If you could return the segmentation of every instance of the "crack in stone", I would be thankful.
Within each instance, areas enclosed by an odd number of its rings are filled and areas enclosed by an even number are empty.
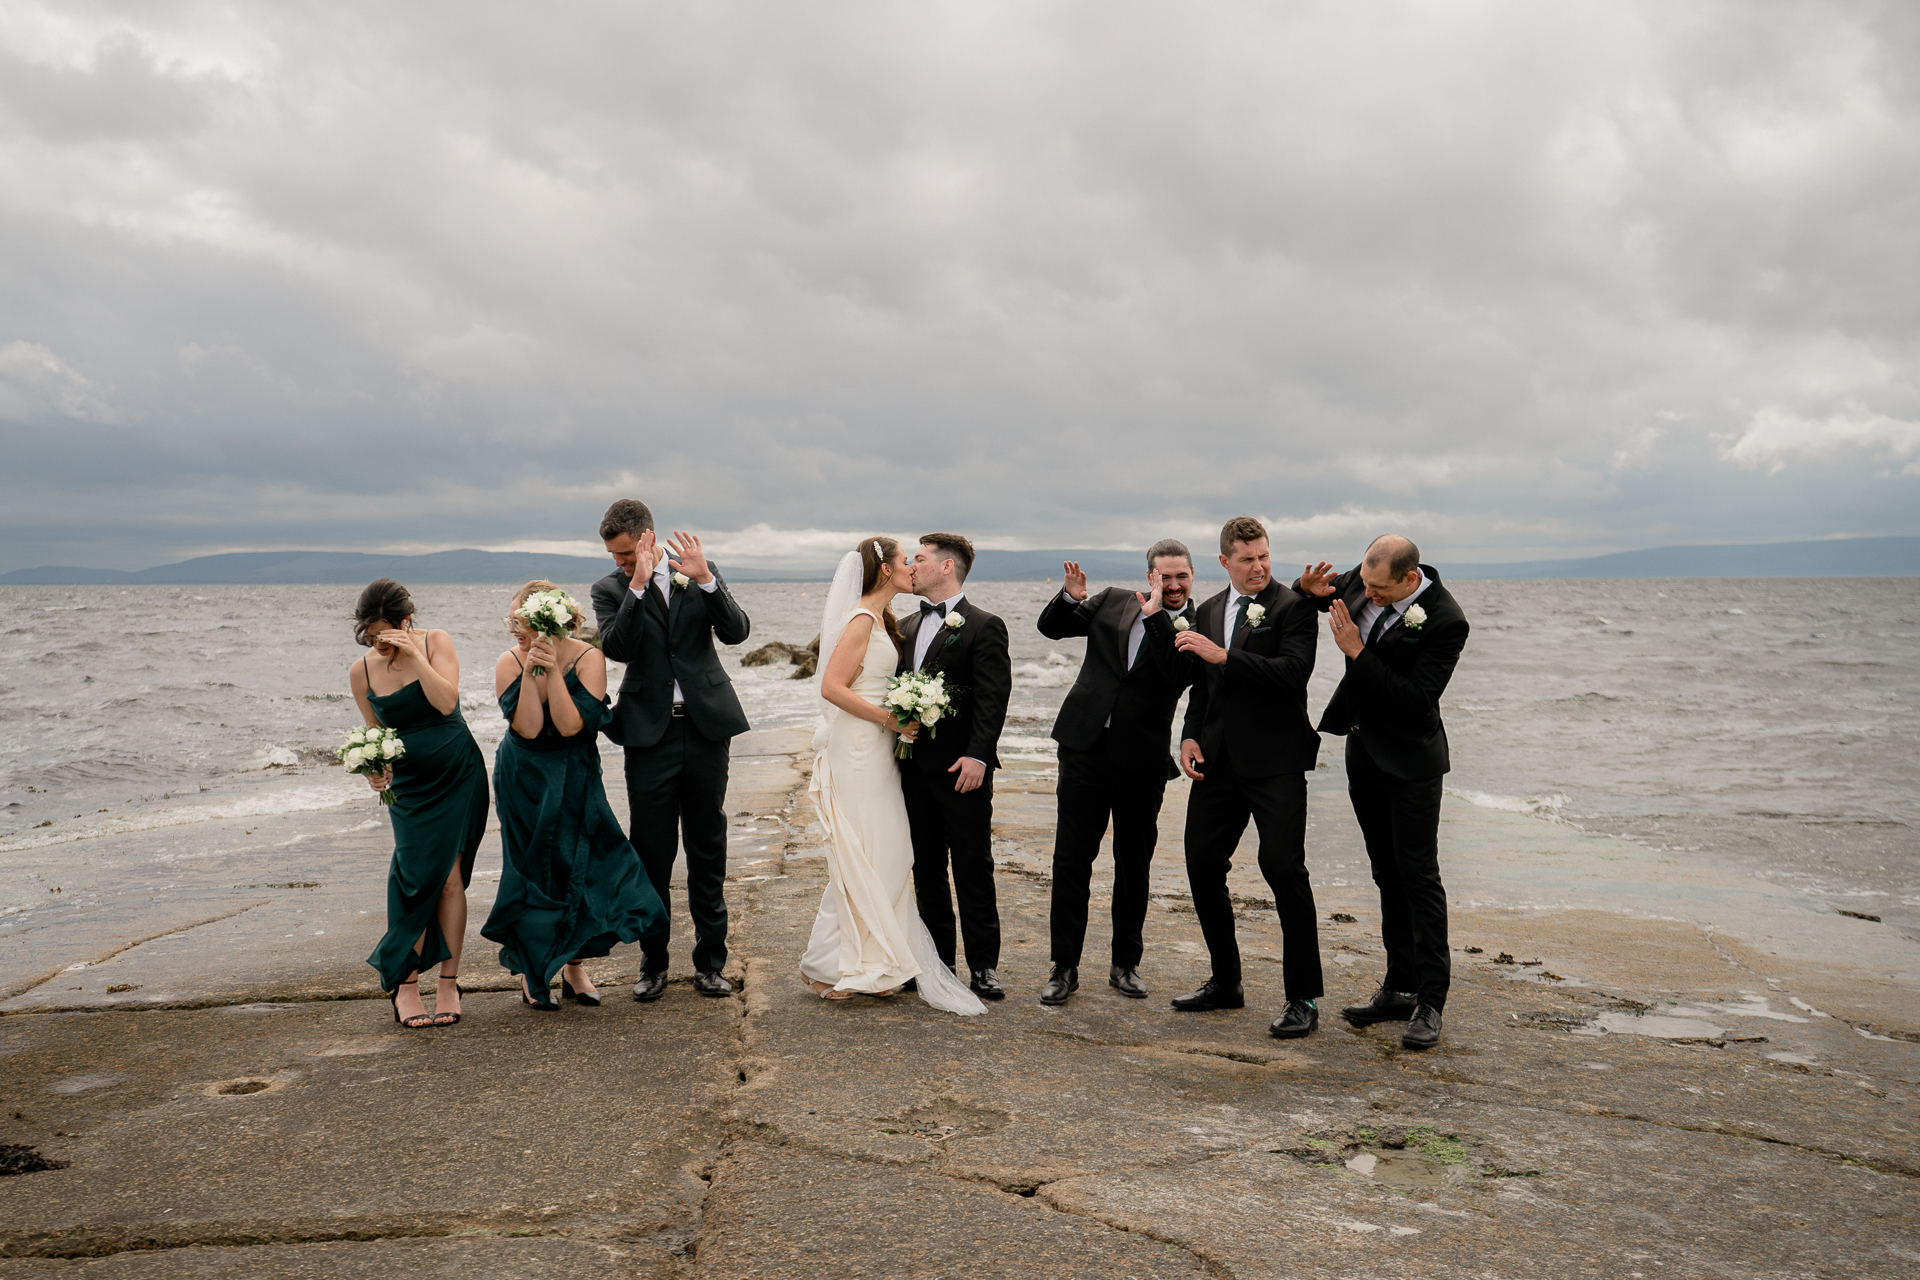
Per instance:
[[[273,900],[262,900],[235,908],[205,919],[164,929],[120,944],[92,959],[79,962],[80,967],[89,968],[99,965],[123,953],[146,943],[231,918]],[[66,965],[26,981],[0,990],[0,1001],[17,998],[73,969],[74,965]],[[22,1010],[13,1012],[38,1012],[42,1010]]]

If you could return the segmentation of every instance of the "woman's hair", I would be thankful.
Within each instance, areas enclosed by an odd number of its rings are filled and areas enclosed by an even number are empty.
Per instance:
[[[375,642],[368,635],[368,627],[377,620],[394,627],[402,625],[416,610],[406,587],[386,577],[371,582],[359,595],[352,618],[356,642],[369,647]]]
[[[900,550],[898,541],[888,537],[876,536],[864,539],[857,548],[862,558],[863,570],[861,592],[863,596],[875,589],[880,580],[882,567],[887,565]],[[882,610],[883,625],[898,654],[904,653],[902,636],[892,609]]]
[[[551,592],[561,590],[556,584],[546,580],[531,580],[518,589],[513,595],[510,605],[510,611],[517,611],[529,595],[539,592]],[[585,617],[575,602],[572,611],[573,621],[570,630],[577,632],[585,621]]]

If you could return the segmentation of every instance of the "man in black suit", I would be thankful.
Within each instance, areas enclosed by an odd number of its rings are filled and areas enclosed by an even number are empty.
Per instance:
[[[1011,687],[1010,641],[1004,621],[964,598],[964,583],[975,557],[972,542],[955,533],[924,534],[912,561],[913,589],[925,602],[903,623],[900,674],[913,669],[943,676],[948,689],[958,693],[957,710],[920,737],[910,757],[899,761],[914,853],[914,877],[919,911],[943,961],[952,969],[956,959],[955,898],[959,909],[959,940],[964,942],[972,990],[983,999],[1002,999],[1006,995],[997,975],[1000,935],[990,844],[993,770],[1000,767],[996,746],[1004,724]]]
[[[1088,921],[1091,871],[1111,815],[1114,869],[1110,985],[1129,998],[1144,998],[1150,993],[1139,976],[1150,867],[1166,782],[1177,775],[1170,753],[1172,716],[1185,683],[1185,664],[1174,655],[1175,620],[1192,625],[1193,564],[1186,545],[1167,538],[1147,551],[1147,593],[1113,587],[1089,599],[1086,576],[1077,562],[1065,562],[1065,589],[1042,610],[1037,629],[1050,639],[1085,637],[1088,645],[1077,680],[1064,701],[1051,734],[1058,744],[1057,814],[1050,919],[1052,970],[1039,999],[1046,1005],[1063,1005],[1078,986],[1077,974]]]
[[[1227,521],[1220,535],[1221,557],[1231,586],[1199,607],[1194,627],[1175,636],[1175,646],[1193,665],[1193,683],[1182,731],[1181,767],[1193,779],[1185,835],[1187,866],[1195,911],[1211,955],[1212,975],[1198,990],[1172,1000],[1176,1010],[1240,1008],[1244,1001],[1231,898],[1226,883],[1232,857],[1250,817],[1259,831],[1259,868],[1274,894],[1283,933],[1283,971],[1287,1006],[1268,1029],[1275,1038],[1302,1038],[1317,1027],[1317,999],[1324,994],[1315,909],[1305,858],[1306,774],[1314,768],[1320,741],[1306,714],[1306,686],[1314,664],[1317,631],[1312,604],[1272,579],[1266,531],[1259,521],[1245,515]]]
[[[678,848],[684,841],[687,863],[687,899],[694,926],[694,988],[703,996],[726,997],[733,989],[722,973],[727,956],[725,799],[731,738],[750,727],[714,646],[742,644],[750,634],[750,621],[706,559],[698,536],[678,530],[668,543],[673,561],[657,547],[652,514],[639,500],[621,499],[608,508],[599,531],[618,568],[592,586],[591,595],[604,654],[627,665],[605,734],[624,749],[631,839],[662,902],[670,906],[670,880]],[[633,994],[640,1001],[657,1000],[666,990],[669,928],[642,940],[643,970]]]
[[[1350,796],[1380,893],[1387,968],[1380,988],[1370,1000],[1341,1011],[1352,1024],[1407,1020],[1401,1043],[1408,1049],[1428,1049],[1438,1042],[1450,978],[1446,896],[1437,861],[1437,837],[1444,776],[1451,766],[1439,703],[1470,632],[1466,615],[1409,539],[1386,534],[1372,543],[1359,566],[1335,577],[1325,562],[1304,571],[1296,589],[1329,613],[1334,639],[1346,657],[1346,672],[1320,723],[1321,732],[1347,736],[1346,763]]]

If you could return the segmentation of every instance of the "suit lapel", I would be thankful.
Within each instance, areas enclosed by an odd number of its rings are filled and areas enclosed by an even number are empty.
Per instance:
[[[1134,664],[1130,664],[1127,660],[1131,639],[1132,628],[1140,613],[1140,605],[1131,592],[1126,592],[1118,612],[1118,634],[1119,646],[1117,656],[1117,664],[1123,674],[1130,672]],[[1145,650],[1144,637],[1141,649]]]

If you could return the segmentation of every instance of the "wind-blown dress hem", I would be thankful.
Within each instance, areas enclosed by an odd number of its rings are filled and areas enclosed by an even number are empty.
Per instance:
[[[571,667],[564,674],[565,687],[583,721],[580,732],[562,738],[548,716],[540,734],[530,740],[509,729],[496,754],[493,778],[503,846],[502,881],[482,936],[501,945],[498,963],[516,975],[524,974],[532,994],[542,997],[563,966],[573,960],[607,956],[616,943],[633,943],[659,930],[667,920],[664,906],[607,801],[596,737],[610,714],[610,703],[587,692]],[[510,724],[522,693],[524,676],[515,679],[498,701]]]

